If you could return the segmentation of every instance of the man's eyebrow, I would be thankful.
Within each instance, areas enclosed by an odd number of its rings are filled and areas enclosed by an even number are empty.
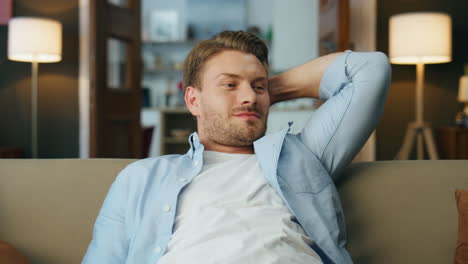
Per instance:
[[[256,77],[258,78],[254,79],[254,82],[261,81],[269,80],[265,77],[261,76],[262,77]]]
[[[219,74],[216,78],[216,79],[222,76],[227,76],[232,78],[239,79],[241,78],[241,76],[236,74],[230,73],[223,73]],[[252,81],[254,82],[267,80],[267,78],[263,76],[261,76],[256,78]]]
[[[241,77],[239,75],[231,73],[220,73],[220,74],[216,76],[216,79],[222,76],[224,76],[240,79]]]

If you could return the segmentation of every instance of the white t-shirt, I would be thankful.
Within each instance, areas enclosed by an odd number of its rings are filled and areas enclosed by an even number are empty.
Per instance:
[[[285,204],[267,182],[262,173],[254,154],[232,154],[209,151],[204,151],[203,157],[204,164],[201,172],[180,194],[174,227],[174,231],[165,254],[160,259],[159,264],[186,263],[202,263],[206,264],[219,263],[227,264],[232,263],[254,264],[293,263],[305,263],[309,264],[322,263],[319,257],[309,246],[312,242],[298,223]]]

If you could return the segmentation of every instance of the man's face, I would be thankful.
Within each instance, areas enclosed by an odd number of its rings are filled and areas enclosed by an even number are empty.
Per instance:
[[[238,51],[228,50],[217,54],[206,62],[201,72],[201,89],[187,88],[188,98],[186,95],[186,101],[192,94],[195,98],[194,104],[188,103],[190,111],[197,117],[198,132],[202,141],[229,146],[249,146],[257,139],[263,136],[266,130],[266,124],[270,102],[268,87],[268,75],[261,62],[253,55]]]

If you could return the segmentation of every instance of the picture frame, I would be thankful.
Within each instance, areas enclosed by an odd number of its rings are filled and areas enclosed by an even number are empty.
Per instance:
[[[150,39],[153,41],[160,42],[175,41],[179,40],[179,36],[178,27],[179,29],[178,20],[179,18],[177,10],[156,10],[151,13],[150,22]]]
[[[321,56],[335,52],[344,51],[350,48],[349,37],[349,0],[320,0],[319,23],[319,56]]]

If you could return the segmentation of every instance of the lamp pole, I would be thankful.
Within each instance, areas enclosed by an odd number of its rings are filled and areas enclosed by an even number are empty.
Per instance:
[[[31,108],[31,112],[32,128],[31,132],[32,144],[32,158],[38,158],[38,152],[37,131],[37,108],[38,86],[38,64],[37,60],[34,59],[32,62],[32,87]]]
[[[418,131],[424,128],[423,118],[424,114],[424,109],[423,92],[424,86],[423,88],[424,82],[424,63],[417,63],[416,66],[417,77],[416,78],[416,124]],[[424,159],[423,138],[423,133],[417,133],[417,154],[418,160]]]

